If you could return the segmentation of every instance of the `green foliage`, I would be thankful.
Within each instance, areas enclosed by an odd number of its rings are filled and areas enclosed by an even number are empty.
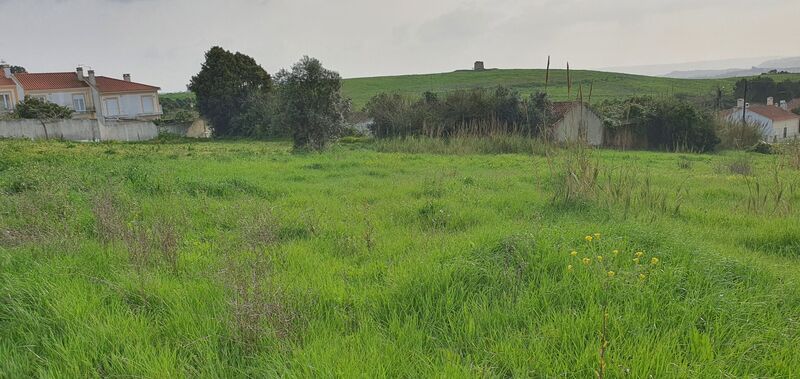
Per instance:
[[[772,77],[766,76],[759,76],[759,77],[747,79],[740,79],[735,83],[734,94],[735,98],[744,98],[745,86],[745,82],[747,85],[747,101],[755,103],[766,103],[767,97],[773,97],[775,102],[784,101],[789,101],[800,96],[800,80],[794,81],[787,79],[777,83]]]
[[[338,73],[324,68],[319,60],[305,56],[293,66],[291,71],[283,70],[276,76],[279,87],[278,95],[282,120],[291,131],[294,142],[295,148],[319,150],[325,147],[327,143],[339,133],[345,115],[349,110],[349,102],[341,96],[341,78]]]
[[[700,108],[684,100],[665,97],[637,96],[622,100],[608,100],[598,105],[597,109],[603,114],[606,127],[614,129],[630,128],[638,134],[645,136],[649,147],[655,149],[661,149],[673,151],[684,150],[701,152],[712,151],[721,142],[716,135],[714,118],[711,112]]]
[[[251,112],[246,107],[256,104],[261,105],[260,101],[251,101],[255,98],[267,97],[272,87],[271,76],[252,58],[239,52],[233,53],[215,45],[206,53],[205,60],[199,73],[192,78],[188,88],[195,94],[197,101],[197,108],[201,115],[210,121],[215,135],[220,136],[253,136],[256,132],[250,125],[234,121],[237,117],[241,120],[241,114]]]
[[[15,117],[26,119],[68,119],[72,117],[73,112],[70,108],[61,106],[44,100],[30,97],[27,97],[17,105],[14,111]]]
[[[425,92],[418,99],[411,101],[399,94],[379,94],[369,101],[364,109],[373,120],[372,131],[376,137],[401,137],[419,135],[434,137],[450,137],[457,134],[484,135],[499,133],[512,133],[532,136],[539,130],[552,112],[552,105],[546,95],[542,93],[533,94],[529,99],[523,99],[519,93],[504,87],[498,87],[491,91],[483,89],[459,90],[440,96],[431,92]]]
[[[553,194],[565,178],[550,171],[547,157],[524,154],[485,154],[475,151],[461,155],[377,151],[369,144],[336,146],[318,154],[291,154],[291,143],[236,141],[106,144],[5,140],[0,145],[0,377],[242,377],[487,377],[582,378],[595,376],[603,348],[606,378],[793,378],[800,370],[798,315],[800,311],[800,226],[798,220],[797,170],[776,163],[777,156],[751,155],[751,177],[716,171],[716,167],[748,154],[737,152],[703,155],[597,150],[586,158],[600,170],[594,194],[580,201],[552,203]],[[793,208],[774,213],[773,176],[777,174],[786,189],[780,202]],[[747,206],[759,194],[768,196],[767,207],[754,213]],[[750,192],[754,181],[761,180],[761,193]],[[685,158],[692,161],[690,169],[677,168]]]

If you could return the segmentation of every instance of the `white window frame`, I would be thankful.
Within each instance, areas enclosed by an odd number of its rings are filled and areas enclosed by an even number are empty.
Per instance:
[[[86,98],[85,94],[79,93],[77,94],[72,94],[72,104],[75,112],[86,112]],[[78,103],[75,102],[79,99],[81,107],[77,106]]]
[[[120,106],[119,97],[111,97],[103,99],[103,106],[105,110],[105,115],[111,117],[121,116],[121,111]],[[108,106],[108,102],[113,100],[116,104],[116,109],[117,113],[112,115],[109,111]]]
[[[8,112],[9,111],[13,110],[14,106],[13,101],[11,95],[13,95],[9,92],[2,92],[4,93],[0,93],[0,110]]]
[[[156,113],[155,108],[155,97],[151,95],[142,95],[140,98],[142,108],[142,113],[145,114],[154,114]],[[149,99],[149,103],[151,104],[151,108],[150,111],[149,111],[145,109],[145,105],[146,99]]]

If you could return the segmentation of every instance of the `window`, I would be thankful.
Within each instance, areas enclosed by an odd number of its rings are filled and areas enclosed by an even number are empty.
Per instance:
[[[84,94],[73,94],[72,96],[73,108],[76,112],[85,112],[86,110],[85,98]]]
[[[118,116],[120,112],[119,106],[119,102],[118,98],[108,98],[110,99],[105,99],[104,102],[106,110],[106,115],[109,116]]]
[[[784,139],[787,138],[787,132],[788,128],[785,127],[783,130],[783,137]]]
[[[144,114],[151,114],[155,113],[154,106],[154,97],[152,96],[142,96],[141,99],[142,105],[142,109]]]
[[[11,111],[12,107],[11,97],[9,93],[4,93],[0,94],[0,110],[7,111]]]

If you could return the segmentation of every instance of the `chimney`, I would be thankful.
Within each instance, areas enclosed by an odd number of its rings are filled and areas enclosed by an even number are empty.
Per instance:
[[[88,77],[88,82],[92,85],[96,85],[95,72],[94,70],[89,70],[87,71]]]
[[[741,109],[742,108],[745,106],[745,100],[743,98],[739,98],[738,100],[737,98],[737,108]]]
[[[77,67],[76,69],[76,73],[79,81],[83,81],[85,80],[84,76],[83,69],[82,67]]]
[[[788,111],[788,105],[786,101],[787,100],[781,100],[780,103],[780,108],[781,108]]]
[[[123,74],[123,80],[127,82],[130,82],[131,80],[131,74],[127,73],[125,74]]]
[[[2,63],[1,65],[0,63],[0,67],[2,67],[3,73],[6,78],[11,78],[11,69],[9,65],[5,63]]]
[[[769,106],[773,106],[774,104],[774,98],[772,97],[768,97],[767,99],[767,103],[765,103]]]

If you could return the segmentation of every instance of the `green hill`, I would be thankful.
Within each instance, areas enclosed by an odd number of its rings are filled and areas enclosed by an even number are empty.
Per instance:
[[[458,71],[446,73],[358,78],[345,79],[343,86],[344,94],[352,99],[355,109],[361,109],[372,96],[382,92],[393,92],[410,95],[416,95],[425,91],[442,92],[470,88],[489,88],[501,85],[510,87],[524,94],[544,90],[546,72],[542,69],[501,69],[476,72],[472,71]],[[592,102],[612,98],[625,97],[638,94],[660,95],[681,94],[692,96],[713,95],[717,87],[723,87],[726,93],[731,93],[734,83],[740,78],[714,79],[678,79],[584,70],[572,70],[571,74],[573,83],[571,95],[577,97],[582,88],[585,101],[589,99],[590,87]],[[554,100],[564,100],[568,98],[566,70],[550,70],[548,93]],[[800,74],[771,75],[777,82],[787,79],[800,80]],[[185,93],[164,94],[165,97],[185,97]]]

